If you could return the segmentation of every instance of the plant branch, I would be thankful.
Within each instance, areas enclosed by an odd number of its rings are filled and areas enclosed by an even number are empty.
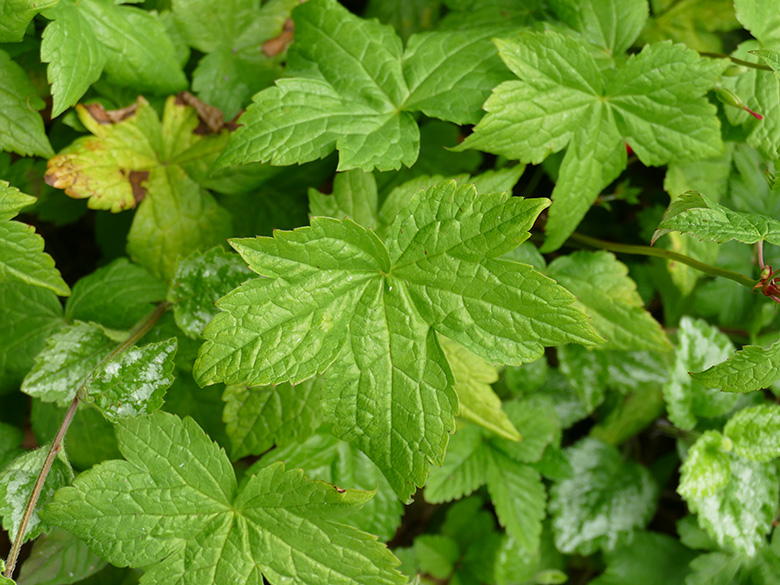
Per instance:
[[[751,289],[755,286],[756,281],[739,273],[707,264],[694,259],[688,256],[669,250],[647,246],[615,243],[594,238],[581,234],[573,233],[570,240],[592,247],[619,253],[642,255],[661,258],[682,263],[692,267],[702,272],[732,280]]]
[[[699,54],[703,57],[718,59],[724,59],[722,58],[730,59],[733,64],[764,71],[772,71],[772,68],[767,65],[752,62],[740,59],[724,54],[712,52],[700,52]]]
[[[81,384],[56,434],[43,465],[34,485],[22,517],[20,525],[6,563],[6,569],[3,575],[10,579],[13,574],[29,523],[54,460],[60,451],[66,434],[76,412],[80,400],[93,378],[94,373],[104,364],[125,351],[141,339],[157,322],[169,307],[169,303],[162,302],[130,331],[127,338],[99,362]]]

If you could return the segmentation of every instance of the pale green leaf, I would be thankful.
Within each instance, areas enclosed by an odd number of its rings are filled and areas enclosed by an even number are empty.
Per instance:
[[[703,370],[714,364],[724,361],[732,354],[733,346],[728,337],[718,329],[701,320],[694,320],[685,315],[680,322],[674,365],[671,370],[671,378],[662,386],[670,420],[681,429],[690,430],[695,427],[698,419],[720,416],[728,412],[736,403],[738,396],[703,387],[690,376],[689,372]]]
[[[332,194],[327,195],[311,188],[308,195],[309,199],[310,211],[313,216],[326,216],[338,219],[349,218],[366,228],[376,230],[378,223],[378,197],[376,181],[373,174],[357,170],[338,173],[333,181],[333,187]]]
[[[97,322],[109,328],[121,330],[130,328],[148,314],[154,308],[154,304],[165,299],[166,289],[164,284],[152,275],[144,268],[130,262],[125,258],[119,258],[78,281],[74,286],[72,296],[66,301],[65,312],[66,319]]]
[[[197,253],[179,261],[167,298],[173,305],[174,316],[177,324],[185,334],[194,339],[198,339],[205,328],[217,312],[215,304],[217,300],[249,278],[252,274],[238,256],[217,247],[202,253]]]
[[[729,31],[741,28],[735,16],[733,0],[679,0],[673,3],[668,1],[658,2],[654,0],[650,2],[653,7],[653,14],[648,20],[639,38],[639,42],[657,42],[669,39],[684,44],[690,48],[702,52],[723,52],[723,35],[716,34],[721,31]]]
[[[725,436],[732,441],[735,453],[749,460],[761,462],[767,462],[780,457],[780,406],[772,404],[763,404],[758,406],[748,407],[738,412],[729,420],[724,429]]]
[[[499,380],[498,370],[493,366],[456,343],[446,338],[440,338],[440,342],[450,365],[455,379],[455,386],[460,406],[459,415],[502,437],[516,441],[522,437],[502,409],[502,402],[490,386]]]
[[[186,257],[199,250],[207,249],[223,242],[230,232],[231,222],[229,214],[221,208],[210,193],[202,189],[176,165],[154,169],[150,172],[147,185],[148,196],[138,210],[127,238],[127,250],[131,258],[148,269],[161,280],[170,281],[174,276],[178,259]]]
[[[694,444],[688,451],[688,457],[680,468],[680,483],[677,491],[686,499],[707,497],[716,493],[724,487],[729,481],[731,474],[730,458],[727,454],[730,446],[727,440],[717,431],[706,431]]]
[[[487,481],[487,471],[491,458],[490,448],[485,440],[484,432],[475,425],[467,425],[457,431],[451,439],[447,448],[446,456],[442,465],[433,468],[425,486],[425,499],[432,503],[440,503],[462,498],[471,494]]]
[[[0,149],[15,152],[24,156],[35,155],[50,158],[54,153],[44,130],[43,119],[38,113],[45,105],[23,69],[11,59],[7,53],[0,49]]]
[[[478,122],[483,113],[481,107],[494,87],[513,77],[501,61],[491,40],[500,31],[486,27],[462,31],[441,31],[414,35],[408,42],[403,59],[404,74],[410,93],[403,105],[404,109],[411,111],[420,111],[428,116],[461,124],[472,124]]]
[[[45,341],[51,333],[64,324],[61,304],[56,294],[48,290],[24,284],[14,283],[0,283],[0,393],[17,390],[24,377],[33,366],[36,355],[44,348]]]
[[[145,566],[145,583],[162,585],[174,582],[192,585],[237,582],[261,584],[263,575],[271,582],[286,580],[294,584],[319,584],[326,581],[348,584],[404,584],[402,576],[391,568],[398,562],[375,538],[339,523],[340,517],[365,503],[371,493],[349,490],[337,490],[334,486],[306,480],[300,470],[285,471],[283,464],[275,464],[258,472],[239,490],[228,458],[193,421],[158,412],[150,416],[120,421],[118,429],[121,450],[128,460],[104,462],[78,477],[73,487],[61,490],[46,510],[46,520],[85,540],[92,550],[115,565]]]
[[[637,534],[631,544],[605,555],[607,569],[597,578],[591,581],[589,585],[685,585],[687,575],[691,572],[687,565],[697,555],[669,535],[647,531]]]
[[[697,498],[692,496],[687,498],[688,505],[698,516],[699,524],[722,546],[743,552],[750,556],[754,555],[758,549],[764,546],[767,533],[772,529],[780,494],[780,485],[776,463],[761,463],[734,457],[730,459],[731,476],[728,483],[713,495]]]
[[[493,452],[487,472],[487,485],[499,522],[527,554],[533,554],[538,551],[542,528],[542,521],[545,516],[546,492],[539,473],[531,467],[517,464],[499,452]]]
[[[54,260],[44,251],[44,242],[41,236],[35,233],[34,228],[17,221],[5,221],[12,219],[19,209],[31,204],[36,200],[24,194],[0,179],[0,281],[20,281],[28,284],[47,288],[62,296],[70,295],[70,289],[54,266]]]
[[[54,20],[43,31],[41,47],[41,61],[49,64],[47,73],[53,99],[52,118],[57,117],[68,108],[75,105],[93,83],[99,79],[107,62],[106,51],[93,30],[93,24],[77,5],[69,0],[63,0],[54,8],[47,12],[47,17]]]
[[[558,258],[549,265],[547,273],[576,296],[592,319],[593,326],[607,341],[603,349],[669,351],[672,347],[661,326],[643,307],[642,301],[636,290],[636,285],[628,275],[628,268],[616,259],[612,253],[602,252],[578,252]]]
[[[91,377],[86,390],[87,400],[92,401],[109,421],[114,422],[124,418],[141,416],[152,413],[162,406],[165,391],[174,381],[174,363],[173,359],[177,349],[177,340],[173,338],[166,341],[131,348],[119,356],[100,365]]]
[[[768,43],[774,40],[780,40],[780,13],[778,13],[776,4],[771,0],[735,0],[734,3],[737,18],[742,25],[752,33],[754,37],[763,43]]]
[[[553,409],[543,401],[524,400],[519,402],[515,401],[505,403],[505,410],[510,420],[519,431],[523,438],[521,441],[513,441],[500,437],[491,437],[490,442],[493,447],[518,462],[525,463],[539,462],[547,446],[553,442],[555,438],[560,436],[560,423]]]
[[[780,377],[780,341],[767,348],[749,345],[745,346],[726,361],[715,365],[704,371],[691,374],[692,378],[697,382],[709,388],[715,388],[727,392],[749,392],[769,387]]]
[[[117,345],[95,324],[77,322],[63,327],[46,340],[46,346],[35,359],[35,365],[26,376],[21,387],[22,391],[45,402],[56,402],[61,406],[66,406],[73,400],[80,385],[98,364]]]
[[[44,445],[17,458],[0,473],[0,513],[4,529],[8,531],[10,539],[14,540],[21,526],[22,517],[36,481],[49,451],[50,445]],[[24,541],[33,539],[50,528],[49,524],[39,516],[39,512],[52,498],[58,489],[68,484],[73,480],[74,474],[63,452],[59,452],[53,461],[35,508],[29,520],[24,537]]]
[[[84,542],[62,529],[56,528],[33,543],[31,553],[22,566],[18,579],[19,585],[70,585],[98,572],[106,566],[107,562],[89,550]]]
[[[645,527],[655,511],[658,489],[649,471],[637,463],[622,460],[617,449],[595,439],[585,438],[566,450],[567,456],[574,470],[573,478],[563,480],[552,487],[549,508],[553,519],[556,547],[565,553],[591,554],[600,549],[608,551],[631,540],[634,532]]]
[[[560,372],[565,376],[568,382],[576,392],[588,412],[592,412],[604,401],[608,378],[608,368],[605,354],[579,345],[570,345],[557,348]]]
[[[653,236],[653,242],[670,231],[693,234],[698,237],[719,243],[734,240],[750,244],[765,240],[770,243],[780,244],[780,222],[766,215],[734,211],[714,201],[702,193],[690,191],[674,199],[665,213],[662,221]]]
[[[379,470],[366,455],[353,446],[334,437],[324,427],[304,442],[275,449],[261,458],[247,473],[264,468],[276,462],[284,461],[289,468],[302,468],[308,478],[321,480],[342,487],[362,489],[375,492],[374,496],[357,511],[342,518],[342,522],[371,534],[375,534],[384,542],[392,538],[401,521],[403,506],[390,486]]]
[[[680,194],[692,190],[697,190],[704,193],[714,201],[719,201],[724,198],[728,190],[732,172],[732,160],[739,167],[738,160],[744,151],[741,146],[736,154],[732,143],[727,143],[724,153],[717,157],[709,158],[692,162],[672,162],[668,165],[663,185],[666,192],[674,199]]]
[[[56,5],[59,0],[0,0],[0,43],[10,43],[22,41],[26,30],[28,26],[36,14],[51,7]]]
[[[225,405],[223,418],[227,425],[227,432],[232,444],[232,457],[237,459],[250,455],[261,455],[273,446],[285,447],[294,443],[302,443],[316,430],[322,419],[320,399],[320,388],[312,379],[294,386],[285,383],[274,386],[248,388],[244,385],[227,386],[223,398]]]
[[[457,542],[445,535],[433,534],[424,534],[415,539],[414,544],[419,569],[437,579],[448,580],[454,572],[461,553]]]
[[[558,18],[569,26],[583,34],[586,39],[595,45],[606,50],[610,55],[618,55],[630,47],[641,31],[648,16],[648,7],[647,0],[553,0],[551,4]]]

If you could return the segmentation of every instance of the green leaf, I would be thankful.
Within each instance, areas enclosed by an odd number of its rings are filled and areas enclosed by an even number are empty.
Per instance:
[[[70,289],[54,266],[54,260],[44,252],[44,241],[35,231],[33,227],[17,221],[10,221],[16,214],[18,210],[35,202],[35,199],[24,194],[4,181],[0,180],[0,281],[8,281],[15,280],[49,289],[62,296],[70,295]]]
[[[558,18],[572,28],[582,33],[587,40],[597,46],[606,50],[611,55],[618,55],[629,48],[642,30],[648,15],[647,0],[586,0],[581,2],[574,0],[553,0],[551,4]]]
[[[490,386],[499,380],[498,370],[481,358],[473,354],[458,344],[446,338],[440,338],[440,342],[452,370],[460,406],[459,415],[502,437],[515,441],[520,440],[521,436],[502,409],[502,402]]]
[[[726,452],[730,450],[730,443],[717,431],[706,431],[689,450],[688,457],[683,464],[680,471],[681,475],[678,491],[684,498],[702,498],[715,494],[727,484],[731,476],[730,459]]]
[[[780,341],[765,349],[759,346],[746,345],[726,361],[713,366],[703,372],[691,373],[692,378],[697,382],[708,388],[716,388],[726,392],[749,392],[769,387],[780,377]]]
[[[106,336],[103,330],[94,324],[78,322],[61,328],[46,340],[46,346],[36,357],[34,366],[25,377],[21,387],[22,391],[45,402],[56,402],[61,406],[68,406],[73,399],[80,385],[98,364],[116,346],[116,342]]]
[[[308,478],[320,480],[335,485],[361,489],[375,492],[374,496],[359,510],[343,518],[342,522],[363,531],[378,535],[380,540],[387,541],[393,537],[401,521],[403,506],[378,468],[357,448],[332,436],[325,426],[300,444],[291,444],[274,450],[262,457],[248,472],[267,467],[275,462],[284,461],[290,468],[302,468]]]
[[[707,389],[691,378],[688,372],[702,370],[729,357],[733,350],[733,345],[727,336],[715,327],[708,324],[702,320],[694,320],[685,315],[680,322],[674,365],[671,370],[671,377],[663,387],[663,391],[670,419],[677,427],[686,430],[692,430],[696,425],[698,418],[710,418],[726,414],[735,404],[738,397],[733,394],[725,394],[715,390]]]
[[[17,390],[24,377],[33,366],[36,355],[44,348],[45,341],[53,331],[63,325],[61,304],[55,293],[45,289],[17,283],[0,283],[0,392],[4,393],[13,390]]]
[[[318,427],[322,418],[320,398],[320,387],[311,379],[295,386],[285,383],[274,386],[248,388],[244,385],[227,386],[223,398],[225,405],[223,418],[227,424],[227,432],[233,448],[231,453],[235,460],[249,455],[261,455],[273,446],[283,447],[305,441]]]
[[[749,460],[761,462],[767,462],[780,457],[780,407],[772,404],[763,404],[758,406],[748,407],[738,412],[729,420],[724,429],[725,436],[732,441],[735,453]]]
[[[219,248],[213,248],[205,252],[194,254],[178,262],[175,274],[169,290],[167,300],[173,304],[173,312],[177,324],[186,335],[194,339],[199,339],[202,332],[217,312],[215,305],[217,300],[249,278],[252,274],[238,256]]]
[[[455,570],[456,565],[461,553],[457,543],[449,537],[442,535],[432,535],[424,534],[415,539],[414,548],[421,571],[431,575],[435,578],[445,580],[449,578]]]
[[[649,472],[642,466],[630,461],[623,461],[617,449],[596,439],[584,438],[565,451],[574,471],[573,477],[560,482],[552,487],[549,509],[553,519],[556,547],[565,553],[591,554],[599,549],[610,551],[630,541],[635,531],[643,528],[649,521],[655,510],[658,489]]]
[[[597,252],[578,252],[558,258],[548,266],[547,274],[573,293],[585,307],[585,311],[592,317],[594,327],[607,341],[603,349],[670,351],[672,347],[661,326],[643,307],[643,303],[636,289],[636,284],[628,277],[628,268],[617,260],[613,254],[601,251]]]
[[[476,148],[528,163],[539,163],[548,155],[569,146],[555,188],[545,251],[558,248],[572,232],[600,192],[622,172],[626,165],[625,139],[644,164],[658,166],[676,160],[692,160],[718,155],[723,148],[715,108],[702,96],[716,81],[728,62],[702,59],[694,52],[679,45],[661,44],[649,45],[606,78],[586,48],[573,39],[549,31],[545,33],[520,33],[507,40],[497,40],[500,56],[520,80],[504,82],[496,88],[484,107],[488,113],[459,148]]]
[[[733,457],[730,460],[731,475],[728,483],[715,493],[705,497],[690,496],[686,498],[689,508],[698,515],[699,524],[722,546],[743,552],[750,556],[754,555],[758,549],[765,545],[765,536],[771,529],[780,496],[780,485],[776,463],[761,463]]]
[[[750,244],[765,240],[770,243],[780,244],[780,222],[766,215],[733,211],[719,204],[703,194],[695,191],[689,191],[674,199],[665,213],[662,221],[653,236],[652,242],[673,230],[683,233],[690,233],[698,237],[719,243],[735,240]]]
[[[776,74],[780,74],[780,51],[774,50],[755,50],[750,52],[757,55],[767,63],[774,70]]]
[[[36,481],[49,451],[50,445],[44,445],[17,458],[0,473],[0,512],[3,522],[3,528],[8,531],[10,539],[14,540],[21,526],[22,517]],[[64,454],[60,452],[54,459],[33,512],[29,520],[23,541],[30,540],[49,530],[49,524],[39,516],[39,511],[51,500],[58,488],[69,484],[75,476]]]
[[[636,535],[633,542],[606,555],[607,570],[594,580],[590,581],[590,585],[624,585],[628,583],[635,585],[683,585],[687,583],[686,578],[691,571],[687,565],[697,555],[682,545],[675,539],[665,534],[650,532],[641,532]]]
[[[737,18],[742,25],[752,33],[754,37],[763,43],[767,44],[775,40],[780,40],[780,16],[775,9],[776,7],[771,0],[735,0],[734,3]]]
[[[650,2],[653,7],[653,16],[649,18],[639,38],[639,42],[656,42],[669,39],[701,52],[723,52],[723,40],[722,35],[715,34],[721,31],[729,31],[742,28],[734,15],[734,0],[680,0],[673,3],[667,2]],[[658,7],[657,4],[666,4]]]
[[[337,173],[333,181],[333,190],[331,195],[325,195],[314,189],[310,189],[308,195],[311,214],[315,216],[325,216],[339,219],[348,218],[368,229],[376,230],[378,223],[378,198],[376,181],[373,174],[357,170]]]
[[[44,103],[22,68],[14,62],[6,52],[0,49],[0,149],[15,152],[24,156],[35,155],[50,158],[54,153],[44,130],[43,120],[38,111],[44,108]]]
[[[116,422],[124,418],[141,416],[152,413],[162,406],[165,391],[174,381],[174,356],[177,349],[177,340],[173,338],[163,342],[148,344],[144,346],[131,348],[120,356],[101,364],[91,377],[87,389],[87,400],[92,401],[109,421]]]
[[[118,330],[129,329],[154,309],[154,304],[165,299],[166,289],[164,284],[142,267],[132,263],[125,258],[119,258],[78,281],[74,286],[72,296],[66,301],[65,312],[65,319],[97,322],[109,328]]]
[[[107,562],[91,552],[83,541],[61,529],[55,528],[50,532],[38,539],[33,543],[30,555],[22,566],[18,580],[21,585],[68,585],[82,580],[100,571],[106,566]]]
[[[490,463],[490,449],[485,440],[484,432],[475,425],[466,425],[455,433],[449,442],[445,459],[441,466],[433,468],[425,486],[425,498],[428,502],[435,503],[447,502],[470,495],[485,483],[487,470]]]
[[[47,17],[54,19],[43,32],[41,47],[41,61],[49,64],[47,71],[53,99],[52,118],[57,117],[68,108],[75,105],[93,83],[99,79],[107,62],[106,51],[93,30],[92,23],[86,14],[74,3],[68,0],[64,0],[47,12]]]
[[[10,43],[22,41],[26,30],[28,26],[36,14],[51,7],[56,5],[59,0],[0,0],[0,34],[0,43]]]
[[[365,17],[370,18],[378,18],[382,23],[392,25],[405,42],[411,34],[427,30],[436,25],[439,18],[441,0],[398,0],[389,2],[381,0],[369,0],[365,10]]]
[[[340,524],[339,517],[363,504],[371,494],[353,490],[339,490],[324,483],[307,481],[300,470],[285,471],[283,464],[275,464],[255,474],[240,491],[227,457],[191,419],[182,420],[172,415],[158,412],[150,416],[124,420],[118,424],[120,447],[127,460],[105,462],[80,475],[72,487],[60,491],[46,510],[46,520],[85,540],[92,550],[115,565],[145,566],[145,583],[154,584],[177,582],[193,585],[237,580],[250,583],[261,583],[263,574],[273,583],[286,578],[292,583],[317,584],[337,578],[342,583],[404,584],[402,577],[392,568],[398,561],[371,536]],[[160,504],[162,497],[167,503],[168,514]]]

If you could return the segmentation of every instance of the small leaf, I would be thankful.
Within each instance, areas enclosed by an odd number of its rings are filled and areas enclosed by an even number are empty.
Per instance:
[[[750,392],[768,387],[780,377],[780,340],[768,348],[748,345],[743,347],[726,361],[715,365],[704,371],[691,374],[692,378],[700,384],[709,388],[716,388],[726,392]]]
[[[36,481],[43,467],[50,445],[45,445],[35,450],[27,452],[16,459],[0,473],[0,515],[2,515],[3,526],[9,533],[10,540],[14,540],[21,525],[22,517]],[[74,474],[63,452],[60,452],[53,461],[35,508],[27,526],[24,541],[30,540],[49,530],[49,525],[39,517],[38,513],[52,498],[58,489],[68,484],[73,480]]]
[[[460,551],[457,543],[449,537],[442,535],[433,535],[425,534],[416,538],[414,542],[414,548],[421,571],[428,574],[437,579],[445,580],[449,578],[455,570],[455,566],[460,555]]]
[[[757,55],[761,58],[774,70],[776,74],[780,75],[780,51],[774,50],[754,50],[750,52]]]
[[[349,218],[366,228],[376,230],[378,223],[378,198],[376,181],[373,174],[357,170],[352,170],[347,172],[337,173],[333,181],[333,190],[331,195],[325,195],[314,189],[309,189],[309,200],[311,215],[316,216],[326,216],[338,219]]]
[[[165,391],[174,381],[174,364],[173,360],[177,347],[176,338],[157,343],[151,343],[141,347],[133,347],[117,358],[103,363],[93,374],[86,389],[88,400],[93,401],[107,419],[112,422],[129,417],[136,417],[152,413],[162,406]]]
[[[780,222],[765,215],[733,211],[717,203],[700,192],[690,191],[674,199],[667,210],[662,221],[653,236],[653,242],[670,231],[677,231],[694,235],[718,243],[734,240],[749,244],[765,240],[770,243],[780,244]]]
[[[47,534],[39,538],[33,543],[30,555],[22,566],[18,580],[21,585],[68,585],[82,580],[100,571],[106,566],[107,562],[90,551],[84,542],[60,528],[56,528]]]
[[[567,449],[567,456],[574,470],[573,477],[562,481],[552,487],[549,508],[552,516],[557,548],[565,553],[591,554],[599,549],[610,551],[631,540],[635,531],[643,528],[649,521],[655,509],[658,489],[647,469],[631,461],[622,461],[619,452],[615,448],[595,439],[586,438]]]
[[[730,419],[724,429],[725,436],[732,441],[735,453],[749,460],[761,462],[767,462],[780,457],[780,406],[773,404],[764,404],[742,409]]]
[[[684,498],[702,498],[715,494],[727,484],[731,475],[730,459],[727,453],[729,445],[727,440],[717,431],[706,431],[689,450],[688,457],[683,464],[680,471],[681,475],[678,491]]]

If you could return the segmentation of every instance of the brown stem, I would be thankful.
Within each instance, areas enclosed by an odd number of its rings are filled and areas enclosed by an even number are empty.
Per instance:
[[[63,441],[77,409],[81,397],[92,380],[94,374],[102,365],[128,349],[143,337],[161,317],[170,305],[166,301],[159,305],[130,331],[127,338],[99,362],[79,387],[73,400],[53,441],[38,477],[34,485],[6,563],[6,569],[3,575],[10,579],[13,574],[29,523],[51,467],[62,446]]]

